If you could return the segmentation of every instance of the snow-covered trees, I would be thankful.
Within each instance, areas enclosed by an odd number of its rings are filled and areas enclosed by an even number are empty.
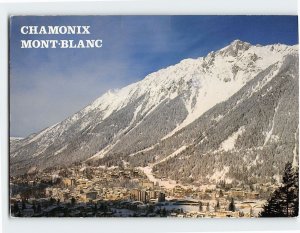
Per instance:
[[[282,185],[277,189],[274,192],[264,207],[262,212],[260,214],[261,217],[293,217],[298,216],[299,200],[298,194],[299,190],[299,177],[298,168],[293,168],[290,162],[286,164],[282,181]]]

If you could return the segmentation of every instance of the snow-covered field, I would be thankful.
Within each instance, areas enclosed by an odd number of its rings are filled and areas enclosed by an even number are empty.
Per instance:
[[[176,181],[168,179],[166,180],[157,179],[152,173],[152,166],[148,166],[146,167],[139,167],[139,169],[143,171],[150,181],[154,182],[154,184],[158,183],[160,187],[161,186],[162,186],[168,189],[172,189],[173,188],[177,185]]]
[[[174,180],[166,178],[161,179],[157,178],[153,175],[152,170],[153,164],[145,167],[139,167],[137,168],[144,172],[147,177],[150,181],[154,182],[154,184],[158,183],[158,185],[167,189],[172,189],[176,186],[180,186],[187,189],[189,188],[195,190],[200,190],[211,189],[215,188],[215,185],[201,185],[201,187],[192,185],[184,185],[180,183],[178,183]]]

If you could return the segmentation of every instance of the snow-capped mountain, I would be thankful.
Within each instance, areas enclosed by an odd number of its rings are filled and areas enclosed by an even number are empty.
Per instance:
[[[275,157],[281,151],[288,152],[284,159],[297,159],[298,119],[298,47],[278,44],[264,46],[251,44],[237,40],[219,51],[209,53],[206,57],[184,60],[177,64],[147,75],[144,79],[121,89],[108,92],[77,113],[63,121],[21,140],[12,142],[11,151],[11,174],[19,174],[35,168],[42,169],[53,166],[83,161],[97,163],[109,166],[114,165],[130,164],[134,166],[146,166],[151,163],[156,172],[173,178],[193,181],[205,178],[203,171],[207,171],[208,177],[218,179],[236,176],[227,161],[212,163],[203,170],[197,163],[210,163],[211,158],[219,158],[221,154],[229,159],[240,150],[243,154],[239,156],[243,161],[241,167],[254,163],[253,168],[264,159],[254,157],[258,150],[271,154],[276,162],[270,165],[276,167],[274,177],[281,168],[278,161],[284,161]],[[178,177],[169,170],[178,165],[178,169],[189,169],[182,173],[182,178]],[[284,142],[284,148],[269,148],[275,143]],[[278,125],[282,125],[282,119],[292,125],[277,129]],[[193,161],[195,166],[189,165]],[[268,148],[268,152],[263,148]]]

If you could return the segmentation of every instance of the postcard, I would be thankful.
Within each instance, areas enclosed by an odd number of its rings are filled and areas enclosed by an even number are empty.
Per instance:
[[[298,16],[199,15],[95,16],[17,16],[10,17],[9,48],[9,63],[10,148],[9,152],[10,212],[12,217],[161,217],[184,218],[228,218],[293,217],[298,216],[299,188],[298,168],[299,160],[299,97]]]

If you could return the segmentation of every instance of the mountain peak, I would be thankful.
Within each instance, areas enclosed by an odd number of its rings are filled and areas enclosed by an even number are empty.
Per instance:
[[[250,43],[243,41],[242,41],[238,39],[235,40],[230,43],[230,45],[250,45]]]
[[[234,56],[238,56],[237,55],[239,51],[244,51],[248,50],[251,46],[251,44],[247,42],[244,42],[238,39],[236,39],[227,46],[221,50],[224,55]]]

